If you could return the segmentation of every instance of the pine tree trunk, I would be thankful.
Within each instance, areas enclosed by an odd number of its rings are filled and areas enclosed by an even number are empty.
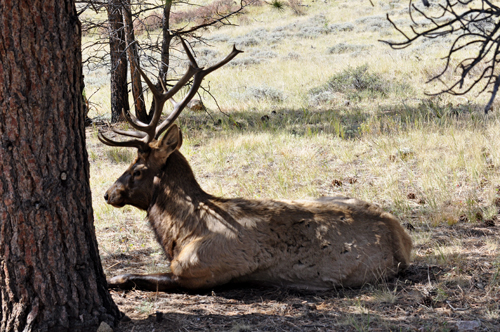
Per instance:
[[[108,293],[105,277],[101,266],[93,221],[89,180],[89,167],[85,143],[84,117],[82,104],[81,29],[73,0],[18,1],[2,0],[0,7],[0,196],[0,331],[95,331],[102,320],[113,325],[120,313]]]
[[[107,8],[108,13],[109,29],[110,59],[111,57],[111,122],[113,123],[124,120],[122,117],[122,110],[129,111],[127,80],[127,69],[128,67],[126,53],[125,26],[124,28],[121,0],[109,0]]]
[[[132,92],[134,101],[136,116],[139,120],[145,123],[149,123],[151,119],[147,112],[145,105],[140,74],[136,67],[139,63],[139,59],[137,45],[135,41],[135,37],[133,23],[130,0],[123,0],[123,4],[124,6],[123,11],[127,46],[127,52],[130,65],[130,69],[132,85]]]
[[[172,2],[171,0],[166,0],[163,10],[163,18],[162,35],[163,33],[161,56],[161,65],[160,69],[159,76],[165,83],[167,80],[167,75],[169,67],[169,61],[170,47],[173,36],[170,32],[170,24],[169,26],[170,17]]]
[[[162,36],[163,34],[161,53],[161,62],[160,66],[158,79],[163,81],[163,85],[159,80],[156,84],[156,87],[161,90],[163,86],[167,86],[167,78],[169,66],[170,51],[170,47],[173,37],[173,36],[170,32],[170,27],[169,23],[172,4],[173,0],[166,0],[163,9],[163,15]],[[150,109],[150,114],[152,114],[155,107],[155,102],[153,98]]]

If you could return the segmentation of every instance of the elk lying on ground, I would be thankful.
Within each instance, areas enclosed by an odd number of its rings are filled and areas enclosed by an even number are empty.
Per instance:
[[[322,198],[314,201],[227,199],[215,197],[203,191],[195,178],[188,162],[179,150],[182,144],[182,133],[173,122],[195,94],[204,76],[233,59],[240,51],[234,49],[223,61],[207,69],[199,69],[186,44],[182,42],[191,64],[187,72],[176,85],[168,91],[159,91],[141,71],[154,96],[155,104],[153,119],[148,126],[127,114],[123,115],[137,131],[125,131],[113,129],[116,133],[133,138],[127,141],[114,141],[99,132],[99,139],[107,145],[135,147],[139,150],[135,161],[105,194],[105,201],[117,208],[128,204],[147,211],[149,221],[171,264],[171,272],[145,275],[129,274],[114,277],[108,282],[110,287],[165,291],[181,289],[205,289],[231,282],[253,282],[314,290],[329,289],[337,286],[354,287],[376,282],[382,278],[391,277],[409,264],[412,243],[410,238],[395,217],[375,206],[356,199],[341,197]],[[183,87],[194,75],[192,85],[188,93],[180,103],[174,102],[174,109],[168,118],[158,125],[164,103]]]

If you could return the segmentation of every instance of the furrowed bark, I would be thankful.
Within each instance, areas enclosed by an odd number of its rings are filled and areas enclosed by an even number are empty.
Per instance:
[[[93,221],[89,180],[89,167],[85,143],[84,117],[82,104],[81,41],[81,29],[73,0],[11,1],[0,1],[0,197],[0,331],[95,331],[102,320],[111,325],[116,324],[119,313],[108,292],[106,280],[101,266]]]
[[[108,29],[109,33],[110,54],[111,62],[111,122],[113,123],[124,120],[122,117],[122,109],[128,112],[130,108],[128,100],[127,77],[127,66],[125,30],[122,11],[123,11],[122,5],[120,0],[109,0],[107,8],[109,25]]]
[[[130,65],[130,69],[132,84],[132,91],[135,108],[136,116],[141,122],[147,123],[151,120],[147,112],[144,100],[141,78],[140,74],[136,67],[139,63],[139,58],[137,45],[135,39],[130,0],[124,0],[124,7],[123,12],[127,45],[127,53]]]

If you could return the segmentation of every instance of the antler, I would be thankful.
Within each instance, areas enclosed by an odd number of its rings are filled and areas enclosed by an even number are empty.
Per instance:
[[[183,76],[171,89],[167,91],[162,82],[162,91],[159,91],[157,87],[152,83],[138,65],[137,68],[148,86],[153,95],[154,103],[153,117],[148,125],[140,121],[133,115],[122,110],[122,114],[127,121],[136,131],[125,131],[113,128],[111,129],[117,134],[129,137],[133,137],[135,139],[124,141],[115,141],[107,137],[100,131],[98,133],[99,140],[106,145],[128,147],[135,147],[143,151],[149,150],[149,143],[160,136],[164,131],[170,127],[190,101],[196,94],[204,77],[229,62],[238,54],[243,52],[234,47],[230,54],[224,59],[218,63],[206,69],[198,67],[194,57],[183,39],[179,37],[190,62],[187,72]],[[189,91],[183,99],[179,103],[175,102],[172,98],[182,87],[188,83],[191,78],[193,78],[193,82]],[[158,124],[165,102],[170,99],[173,104],[174,108],[170,115],[159,125]]]

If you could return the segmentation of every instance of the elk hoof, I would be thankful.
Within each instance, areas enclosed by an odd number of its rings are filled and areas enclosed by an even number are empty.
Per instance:
[[[129,274],[126,274],[122,275],[116,276],[107,281],[108,285],[108,289],[109,288],[132,289],[135,285],[130,279],[131,275]]]

